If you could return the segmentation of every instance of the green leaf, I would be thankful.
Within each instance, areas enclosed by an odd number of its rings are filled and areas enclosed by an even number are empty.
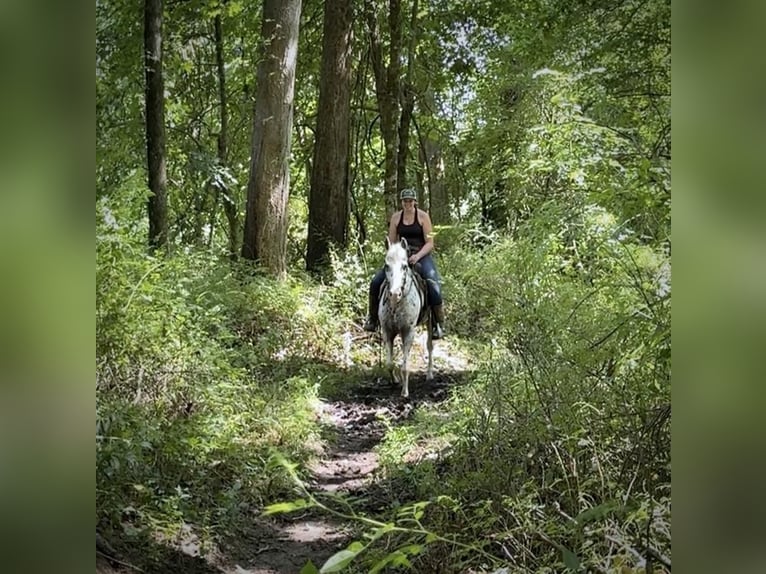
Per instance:
[[[299,574],[319,574],[319,569],[318,571],[316,567],[310,559],[303,567],[300,571]]]
[[[393,552],[394,557],[390,564],[393,566],[405,566],[411,569],[412,565],[404,553],[400,551]]]
[[[398,549],[405,554],[413,555],[417,555],[423,550],[423,546],[418,544],[412,544],[403,546]]]
[[[380,571],[385,567],[389,565],[395,566],[400,565],[404,565],[411,566],[405,555],[401,551],[397,550],[386,556],[375,564],[370,570],[370,574],[375,574]]]
[[[579,572],[581,567],[580,561],[573,552],[562,546],[561,549],[565,566],[569,569]]]
[[[292,512],[310,506],[309,502],[303,499],[299,499],[289,502],[282,502],[269,505],[264,508],[263,515],[269,515]]]
[[[388,523],[383,526],[376,529],[370,538],[371,538],[371,541],[375,541],[387,533],[392,531],[394,529],[394,525],[392,523]]]
[[[369,574],[376,574],[381,571],[384,567],[390,563],[391,559],[391,555],[388,555],[374,564],[372,568],[370,569]]]
[[[619,506],[615,501],[609,501],[588,509],[577,515],[575,519],[579,525],[583,525],[589,522],[600,519],[614,512]]]
[[[320,574],[324,574],[338,572],[342,571],[357,555],[360,552],[346,549],[338,552],[332,556],[325,562],[320,571]]]

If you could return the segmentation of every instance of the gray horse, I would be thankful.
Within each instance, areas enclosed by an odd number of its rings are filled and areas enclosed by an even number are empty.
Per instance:
[[[432,342],[431,315],[428,311],[425,284],[419,274],[415,273],[408,263],[408,246],[405,239],[393,244],[386,237],[387,251],[385,257],[385,267],[386,281],[382,288],[382,294],[379,305],[379,317],[382,337],[387,353],[386,366],[390,369],[394,380],[402,383],[401,397],[409,396],[408,384],[409,377],[408,358],[415,335],[416,326],[423,323],[428,323],[427,334],[428,363],[427,380],[433,380]],[[399,378],[392,365],[394,340],[398,334],[401,338],[403,359]]]

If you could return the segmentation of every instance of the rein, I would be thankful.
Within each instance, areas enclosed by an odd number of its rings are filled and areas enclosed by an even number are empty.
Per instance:
[[[417,288],[416,283],[414,266],[408,264],[407,268],[407,272],[402,282],[402,293],[400,299],[391,307],[395,307],[404,300],[414,286],[415,287],[420,301],[421,307],[424,303],[424,296]],[[391,300],[391,294],[389,289],[384,289],[384,295],[387,300]]]

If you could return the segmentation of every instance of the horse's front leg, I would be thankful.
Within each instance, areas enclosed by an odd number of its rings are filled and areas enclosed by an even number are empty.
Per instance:
[[[408,359],[414,338],[414,329],[410,329],[406,334],[402,336],[402,347],[403,357],[401,369],[402,380],[403,382],[402,387],[401,396],[405,398],[409,397],[408,382],[409,376]]]
[[[394,384],[397,382],[397,375],[396,371],[393,367],[393,340],[395,336],[384,329],[381,329],[382,340],[383,340],[385,346],[386,352],[385,366],[391,378],[391,383]]]

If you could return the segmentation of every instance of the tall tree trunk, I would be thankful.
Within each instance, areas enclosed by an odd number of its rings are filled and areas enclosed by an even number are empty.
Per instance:
[[[409,154],[409,146],[410,128],[414,111],[415,97],[414,73],[415,51],[417,45],[418,31],[417,19],[418,19],[419,4],[418,0],[413,0],[410,21],[410,39],[407,52],[407,69],[401,92],[401,114],[398,133],[397,172],[397,189],[402,189],[409,186],[407,171],[407,162]]]
[[[260,60],[258,67],[251,156],[245,226],[242,253],[243,258],[256,260],[274,276],[283,277],[286,270],[287,211],[289,193],[289,159],[293,114],[294,85],[297,56],[301,0],[263,0]]]
[[[215,32],[216,59],[219,95],[219,108],[220,130],[217,141],[217,155],[219,167],[223,169],[227,166],[228,136],[228,118],[223,46],[223,35],[221,17],[220,13],[215,16],[214,24]],[[217,194],[222,197],[224,211],[228,224],[228,238],[229,252],[231,259],[236,256],[238,241],[238,223],[236,202],[232,196],[233,192],[226,184],[223,178],[218,178],[217,189]]]
[[[309,271],[318,272],[329,263],[329,254],[331,245],[346,247],[348,220],[348,168],[350,112],[352,20],[351,0],[325,0],[322,64],[313,168],[311,177],[306,265]]]
[[[426,129],[426,134],[420,133],[421,148],[428,178],[429,200],[429,211],[434,225],[446,225],[450,223],[448,190],[445,181],[445,174],[441,143],[434,134],[433,130]],[[427,90],[420,101],[419,111],[423,117],[433,118],[434,114],[435,104],[432,90]]]
[[[428,176],[429,202],[429,206],[431,218],[434,225],[445,225],[450,223],[449,218],[449,204],[447,190],[445,183],[445,176],[441,145],[437,140],[427,137],[424,143],[424,152]]]
[[[351,122],[351,129],[353,145],[350,152],[351,156],[349,178],[349,207],[354,220],[358,240],[362,244],[366,243],[367,231],[365,219],[362,213],[359,202],[355,194],[355,182],[360,173],[365,173],[365,160],[364,147],[367,140],[368,126],[366,119],[365,108],[367,93],[367,76],[371,61],[371,51],[368,46],[360,60],[356,73],[351,100],[356,113],[352,113]]]
[[[406,83],[404,88],[405,94],[404,96],[398,133],[397,172],[397,188],[400,190],[409,186],[407,171],[407,163],[409,151],[409,141],[410,129],[414,106],[414,92],[412,84]]]
[[[148,172],[148,183],[151,194],[148,200],[149,232],[149,245],[151,249],[166,248],[168,241],[167,218],[167,186],[164,113],[164,82],[162,70],[162,30],[163,8],[162,0],[145,0],[144,20],[145,88],[147,162]]]
[[[365,11],[370,34],[371,50],[381,128],[385,151],[384,162],[385,169],[384,190],[388,214],[392,214],[399,204],[397,196],[398,177],[397,173],[398,129],[400,114],[399,104],[401,36],[401,0],[389,0],[388,23],[390,36],[388,66],[384,65],[381,43],[374,6],[371,0],[366,0]]]

